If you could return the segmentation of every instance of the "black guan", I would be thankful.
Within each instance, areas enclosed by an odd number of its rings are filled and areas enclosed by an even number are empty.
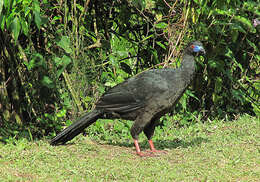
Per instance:
[[[50,142],[51,145],[63,144],[72,139],[79,134],[86,128],[92,124],[98,119],[112,119],[119,118],[129,120],[133,120],[134,122],[130,132],[133,138],[137,154],[141,156],[150,155],[141,152],[138,142],[138,137],[142,130],[148,139],[151,151],[148,153],[159,152],[155,148],[151,139],[154,133],[155,128],[159,123],[159,118],[171,110],[173,106],[175,106],[177,102],[191,82],[194,76],[195,70],[195,64],[194,55],[200,53],[200,52],[205,53],[202,43],[198,41],[195,41],[190,43],[184,51],[183,55],[183,59],[180,67],[175,69],[174,68],[152,69],[138,74],[115,86],[103,94],[96,104],[95,109],[87,113],[77,121],[62,131],[55,137]]]

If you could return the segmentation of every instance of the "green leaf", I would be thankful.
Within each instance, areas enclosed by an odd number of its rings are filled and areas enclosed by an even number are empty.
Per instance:
[[[35,53],[33,56],[33,60],[34,58],[37,66],[41,66],[46,69],[47,69],[47,66],[45,61],[44,60],[43,56],[39,53]]]
[[[239,16],[234,16],[234,19],[238,21],[247,26],[250,30],[250,32],[254,32],[252,33],[256,32],[256,31],[252,24],[250,20],[246,19],[245,17]]]
[[[40,12],[34,11],[33,10],[34,14],[34,20],[38,29],[40,29],[40,28],[42,24],[41,17],[40,16]]]
[[[53,82],[48,76],[44,76],[41,82],[43,85],[49,88],[54,88],[54,86]]]
[[[127,57],[128,55],[128,51],[117,51],[116,53],[121,57]]]
[[[242,27],[240,25],[236,24],[232,23],[234,24],[231,24],[230,28],[232,29],[230,30],[237,30],[241,32],[246,34],[246,30]]]
[[[238,62],[237,61],[234,56],[233,51],[232,53],[231,49],[228,48],[226,49],[227,53],[226,51],[225,56],[229,57],[232,61],[233,60],[240,69],[242,72],[243,70],[243,69],[242,65]]]
[[[36,67],[41,67],[46,68],[46,66],[43,56],[39,53],[34,53],[31,58],[29,62],[24,61],[24,63],[27,67],[28,70],[30,70]]]
[[[243,96],[244,94],[239,90],[231,89],[232,96],[238,100],[242,102],[245,102],[245,100],[243,100]]]
[[[5,15],[0,15],[0,27],[3,31],[4,30],[5,24]]]
[[[57,68],[60,64],[61,65],[62,62],[61,59],[62,58],[56,57],[54,59],[55,66],[56,64]]]
[[[235,42],[237,41],[238,35],[239,35],[238,30],[232,30],[231,36],[232,38],[232,42],[236,43]]]
[[[104,85],[108,87],[115,87],[113,86],[117,85],[117,83],[112,81],[107,81]]]
[[[258,49],[256,45],[252,42],[250,40],[246,39],[248,44],[253,48],[254,48],[255,51],[258,51]]]
[[[226,56],[232,59],[233,61],[234,57],[233,52],[229,49],[231,48],[226,48],[226,51],[225,56]]]
[[[145,1],[143,0],[133,0],[132,3],[137,9],[143,10],[145,7]]]
[[[39,0],[34,0],[33,2],[33,6],[34,20],[38,29],[40,29],[40,28],[42,24],[42,20],[40,14],[40,5],[38,1]]]
[[[61,60],[60,58],[60,61],[58,65],[62,65],[62,68],[59,69],[56,74],[58,74],[55,76],[59,77],[65,69],[67,66],[71,61],[71,60],[68,56],[64,55],[62,58]]]
[[[22,17],[21,19],[21,25],[23,32],[26,36],[28,36],[29,30],[28,24],[27,21],[25,21]]]
[[[40,5],[38,0],[34,0],[32,1],[33,3],[33,10],[39,12],[40,12],[41,8],[40,10]]]
[[[28,62],[24,61],[24,63],[29,71],[35,66],[35,59],[33,59]]]
[[[165,45],[158,41],[156,41],[157,46],[158,45],[165,50],[167,49]]]
[[[227,11],[219,9],[215,9],[214,13],[221,15],[225,15],[230,16],[233,14],[229,11]]]
[[[149,35],[149,36],[144,38],[141,42],[145,41],[145,40],[149,39],[155,35],[153,34]]]
[[[77,3],[76,6],[81,12],[84,12],[84,7]]]
[[[0,16],[2,13],[3,5],[4,1],[2,0],[0,2]]]
[[[58,70],[56,75],[57,77],[58,79],[64,70],[64,68],[62,68]]]
[[[65,52],[69,54],[70,52],[71,54],[72,50],[70,46],[70,40],[68,36],[62,36],[62,37],[58,43],[57,41],[57,45],[65,50]]]
[[[6,28],[9,29],[13,22],[16,15],[15,12],[14,12],[10,13],[10,14],[6,16],[6,22],[5,20]]]
[[[109,56],[109,60],[112,65],[116,67],[118,66],[118,62],[115,56],[111,54]]]
[[[64,117],[66,115],[66,111],[67,110],[63,109],[59,111],[56,116],[59,118]]]
[[[11,2],[13,1],[8,0],[4,0],[4,7],[7,8],[7,12],[8,10],[7,14],[11,13],[10,12]],[[2,1],[3,0],[1,0],[1,1]]]
[[[215,60],[210,60],[209,59],[208,64],[211,68],[217,68],[217,64]]]
[[[161,23],[155,24],[155,26],[156,28],[163,29],[169,26],[168,25],[168,24],[164,22],[159,22]]]
[[[198,0],[193,0],[195,3],[200,4],[200,1]]]
[[[201,100],[193,94],[192,91],[188,90],[186,92],[187,95],[194,98],[199,101]]]
[[[16,42],[20,33],[20,31],[21,27],[20,22],[18,17],[15,17],[11,25],[11,30],[14,36],[14,38],[15,42]]]
[[[260,60],[260,55],[255,55],[256,58],[259,62]]]
[[[221,77],[217,77],[215,81],[215,93],[220,93],[222,89],[222,85],[223,87],[222,82],[222,78]]]
[[[71,60],[70,57],[69,57],[65,55],[61,58],[57,57],[55,59],[56,66],[62,65],[63,66],[67,66],[70,62],[71,64]]]

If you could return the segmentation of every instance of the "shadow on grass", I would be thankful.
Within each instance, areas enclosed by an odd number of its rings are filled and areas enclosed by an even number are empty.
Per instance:
[[[210,141],[209,139],[200,137],[196,137],[190,141],[181,140],[177,139],[171,140],[158,140],[154,141],[154,144],[157,149],[168,149],[183,148],[187,148],[193,146],[197,146],[201,144],[201,143],[205,143]],[[128,147],[133,147],[134,144],[130,142],[118,142],[112,141],[114,142],[108,141],[107,140],[106,144],[115,146]],[[140,147],[144,149],[148,149],[149,147],[148,142],[149,141],[145,140],[139,143]]]
[[[158,139],[153,141],[154,144],[156,149],[169,149],[182,148],[186,148],[194,146],[198,146],[202,143],[206,143],[210,141],[208,138],[200,137],[196,137],[194,138],[185,140],[181,140],[177,138],[173,140],[166,140],[168,139],[162,140]],[[94,139],[92,138],[91,140],[99,145],[107,145],[124,147],[131,148],[134,146],[133,141],[134,140],[127,140],[129,139],[123,140],[118,140],[112,139],[114,140],[107,139],[103,140],[98,139]],[[145,139],[144,140],[139,142],[140,147],[143,149],[149,149],[148,139]],[[63,145],[68,146],[75,145],[79,142],[77,141],[69,141],[68,143],[62,144],[58,144],[57,146]],[[82,142],[80,145],[82,144],[85,145]]]

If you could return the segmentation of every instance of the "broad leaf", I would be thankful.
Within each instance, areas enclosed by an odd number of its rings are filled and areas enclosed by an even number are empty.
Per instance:
[[[15,17],[11,25],[11,30],[14,36],[15,42],[16,42],[20,33],[20,31],[21,27],[20,22],[18,17]]]
[[[36,24],[38,29],[40,29],[40,28],[42,24],[42,20],[40,14],[40,5],[38,1],[39,0],[35,0],[34,2],[33,0],[33,7],[34,11],[33,9],[34,16],[34,20]]]
[[[40,16],[40,12],[34,11],[34,20],[36,24],[38,29],[40,29],[40,28],[42,24],[41,17]]]
[[[58,43],[57,44],[58,46],[64,49],[67,54],[68,52],[68,54],[72,52],[72,50],[70,46],[70,40],[68,36],[62,36],[62,37]]]

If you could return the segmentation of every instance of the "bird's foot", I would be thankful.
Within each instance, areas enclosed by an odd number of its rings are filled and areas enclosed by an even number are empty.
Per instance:
[[[153,153],[162,153],[166,154],[167,152],[168,151],[160,150],[156,150],[154,146],[153,142],[150,138],[150,140],[148,140],[149,146],[150,144],[150,149],[152,149],[148,152]]]

